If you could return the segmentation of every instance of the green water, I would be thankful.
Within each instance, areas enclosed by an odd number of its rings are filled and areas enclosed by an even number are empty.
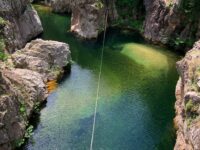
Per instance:
[[[172,150],[175,142],[175,133],[173,127],[174,108],[175,96],[174,98],[175,85],[178,78],[175,67],[175,62],[179,59],[177,55],[167,50],[145,44],[140,36],[136,33],[124,30],[114,29],[110,29],[107,35],[105,53],[103,61],[103,65],[102,78],[100,86],[100,97],[97,110],[97,116],[94,140],[94,150]],[[31,150],[88,150],[90,145],[94,107],[100,59],[101,44],[102,38],[92,41],[82,41],[66,31],[70,29],[70,17],[54,14],[52,14],[48,8],[41,6],[35,6],[39,12],[44,28],[44,34],[42,35],[44,39],[61,41],[69,43],[72,53],[73,63],[70,74],[61,82],[59,86],[49,97],[45,108],[42,109],[33,137],[29,140],[24,149]]]

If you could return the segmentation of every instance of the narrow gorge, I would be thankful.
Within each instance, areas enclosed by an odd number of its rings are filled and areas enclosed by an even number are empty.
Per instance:
[[[200,90],[199,64],[200,56],[200,0],[194,0],[60,0],[0,0],[0,150],[69,150],[83,150],[87,149],[94,150],[170,150],[200,150],[199,118],[200,114],[199,108],[200,100],[199,94]],[[95,103],[97,84],[99,84],[99,98]],[[99,67],[102,62],[101,74],[99,74]],[[107,28],[104,40],[105,24]]]

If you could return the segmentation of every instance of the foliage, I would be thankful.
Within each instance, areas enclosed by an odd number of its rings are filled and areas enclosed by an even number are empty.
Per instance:
[[[143,2],[143,0],[116,0],[116,6],[118,10],[119,18],[115,23],[114,21],[114,25],[124,26],[127,27],[132,28],[141,32],[143,32],[143,23],[145,14],[143,13],[145,12],[144,9],[145,8]]]
[[[194,21],[199,19],[200,11],[200,0],[183,0],[181,3],[181,7],[180,7],[183,12],[189,17],[187,18],[191,20],[189,21]]]
[[[169,44],[173,47],[177,48],[192,47],[195,41],[195,38],[189,37],[191,38],[186,39],[182,39],[179,37],[175,37],[177,38],[171,38],[169,42]]]
[[[143,20],[135,20],[130,23],[131,27],[133,27],[135,29],[140,30],[138,31],[143,32]]]
[[[39,112],[40,110],[40,102],[36,102],[34,106],[34,110],[35,112]]]
[[[33,134],[33,130],[34,128],[31,124],[29,127],[28,125],[28,129],[27,127],[24,137],[24,138],[19,139],[14,142],[14,147],[20,147],[25,143],[26,139],[30,138]]]
[[[118,6],[125,7],[131,7],[132,6],[136,8],[139,4],[141,1],[142,0],[117,0],[116,3]]]
[[[100,0],[96,0],[95,4],[94,5],[97,9],[101,9],[105,6],[103,4]]]
[[[123,26],[131,28],[141,32],[142,34],[143,30],[143,20],[130,20],[132,19],[128,20],[118,19],[117,21],[113,22],[113,26]]]
[[[20,101],[19,111],[22,116],[25,117],[26,117],[26,110],[25,103],[22,101]]]
[[[186,107],[186,112],[191,111],[192,107],[194,106],[192,100],[189,100],[186,104],[185,109]]]
[[[174,42],[176,46],[177,46],[181,45],[185,43],[185,41],[178,37],[178,38],[175,39]]]
[[[136,13],[142,12],[140,11],[144,8],[143,4],[143,0],[116,0],[116,7],[117,5],[119,15],[123,18],[132,17],[132,16],[138,14]]]
[[[3,37],[2,39],[0,35],[0,60],[5,61],[7,59],[7,55],[4,53],[5,47],[4,40]]]
[[[25,142],[25,140],[26,139],[22,138],[17,140],[14,142],[14,147],[18,147],[22,146]]]
[[[6,22],[1,16],[0,18],[0,25],[5,25],[6,23]]]
[[[7,56],[4,52],[5,48],[5,42],[3,36],[3,32],[2,34],[3,31],[2,30],[4,26],[6,23],[6,21],[2,18],[0,16],[0,60],[2,61],[6,60]]]
[[[26,130],[25,136],[23,137],[28,138],[30,138],[33,134],[33,130],[34,128],[31,124]]]

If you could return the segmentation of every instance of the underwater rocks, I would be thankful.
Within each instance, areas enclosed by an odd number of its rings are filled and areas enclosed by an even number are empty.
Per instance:
[[[11,56],[12,58],[8,62],[0,64],[0,124],[0,150],[9,150],[23,143],[26,132],[26,128],[28,127],[28,121],[32,113],[42,102],[46,100],[48,93],[46,84],[48,80],[55,80],[62,71],[63,73],[63,68],[70,65],[71,57],[68,45],[64,43],[53,41],[44,41],[39,39],[27,44],[25,48],[20,51],[18,51]],[[56,75],[54,75],[54,69],[56,66]]]
[[[11,53],[25,46],[26,43],[38,35],[43,31],[42,25],[38,15],[36,11],[31,5],[29,0],[2,0],[4,1],[0,1],[0,17],[5,18],[3,19],[7,21],[7,23],[4,29],[4,33],[6,40],[6,45],[9,52]]]
[[[199,150],[200,146],[200,41],[199,41],[194,44],[193,50],[192,48],[181,61],[177,62],[177,69],[179,73],[180,77],[176,87],[176,102],[175,106],[176,112],[176,116],[174,120],[176,128],[177,128],[177,137],[176,144],[174,149],[177,150]]]

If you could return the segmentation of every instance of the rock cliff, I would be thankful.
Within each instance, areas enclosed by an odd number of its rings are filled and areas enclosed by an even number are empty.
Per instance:
[[[42,25],[38,15],[34,8],[31,5],[29,0],[1,0],[0,3],[0,17],[4,18],[7,22],[6,26],[4,28],[4,33],[6,41],[7,49],[7,50],[11,53],[19,49],[24,47],[26,43],[35,37],[43,31]]]
[[[72,12],[71,25],[71,31],[76,33],[81,37],[89,39],[97,37],[99,32],[103,30],[104,19],[104,15],[106,2],[101,3],[99,0],[99,2],[95,0],[73,0],[75,1],[69,0],[52,0],[51,5],[53,9],[54,12],[59,12],[63,13],[64,12]],[[108,18],[109,22],[110,22],[118,17],[117,12],[115,6],[115,0],[110,0],[112,1],[108,1],[107,5],[109,9],[109,13]]]
[[[46,83],[50,80],[55,80],[59,74],[63,72],[63,67],[70,65],[71,57],[68,45],[64,43],[52,41],[44,41],[39,39],[31,42],[32,43],[27,44],[25,48],[21,50],[16,52],[12,55],[10,60],[5,63],[0,64],[1,68],[0,73],[0,140],[0,150],[9,150],[24,143],[24,136],[27,136],[28,121],[32,113],[36,107],[45,100],[48,94]]]
[[[185,44],[189,45],[194,42],[193,41],[193,40],[197,40],[199,38],[200,28],[198,27],[200,22],[200,18],[199,17],[193,18],[195,17],[191,17],[192,13],[198,13],[198,11],[194,9],[196,4],[200,2],[193,0],[187,4],[185,0],[144,0],[144,4],[146,9],[146,13],[144,25],[144,37],[154,43],[170,44],[174,44],[173,47],[177,46],[180,44]],[[189,8],[185,8],[184,4],[185,5],[190,5],[192,6]]]
[[[192,48],[181,61],[177,62],[177,69],[179,73],[180,77],[176,87],[176,102],[175,106],[176,112],[176,116],[174,120],[176,128],[177,128],[177,137],[176,144],[174,149],[177,150],[199,150],[200,146],[200,92],[200,41],[199,41],[194,44],[193,50]]]

